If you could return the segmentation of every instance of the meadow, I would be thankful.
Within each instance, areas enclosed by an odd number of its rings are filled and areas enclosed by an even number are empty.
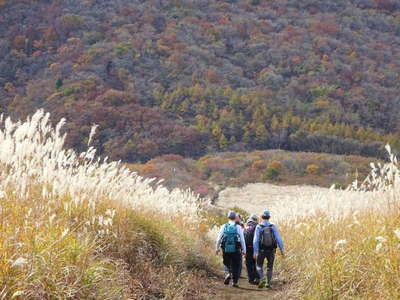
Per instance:
[[[354,183],[344,190],[305,187],[279,187],[280,199],[270,199],[271,186],[267,184],[249,185],[242,194],[236,187],[220,202],[226,207],[238,206],[252,209],[251,213],[261,211],[266,208],[272,210],[272,221],[278,225],[286,243],[287,255],[284,259],[278,258],[277,280],[288,282],[287,286],[278,296],[285,299],[400,299],[400,211],[400,168],[396,157],[391,152],[391,148],[387,146],[389,162],[385,164],[371,164],[371,171],[365,180]],[[260,197],[265,197],[264,203]]]
[[[14,122],[9,119],[1,120],[0,147],[0,299],[210,299],[215,292],[211,281],[218,267],[209,238],[209,230],[213,218],[219,214],[209,209],[210,205],[189,190],[169,190],[154,180],[141,177],[120,163],[97,158],[95,150],[90,147],[90,134],[87,152],[79,153],[64,148],[65,135],[61,133],[65,121],[61,120],[55,128],[51,126],[48,115],[40,110],[24,122]],[[365,181],[356,182],[346,190],[324,190],[309,197],[300,193],[284,202],[277,202],[269,207],[286,243],[287,258],[278,260],[277,271],[278,279],[288,282],[280,293],[282,299],[398,299],[400,295],[400,215],[399,164],[388,148],[390,160],[387,164],[371,164],[372,171]]]

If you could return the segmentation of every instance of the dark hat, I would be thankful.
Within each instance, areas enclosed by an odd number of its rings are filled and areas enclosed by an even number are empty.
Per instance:
[[[235,220],[237,215],[237,213],[233,211],[229,211],[228,215],[228,219],[233,220]]]
[[[257,215],[256,214],[252,214],[247,221],[248,222],[258,222],[258,218],[259,219]]]
[[[263,215],[262,213],[262,218],[270,218],[271,214],[270,216],[270,211],[268,210],[264,210]]]

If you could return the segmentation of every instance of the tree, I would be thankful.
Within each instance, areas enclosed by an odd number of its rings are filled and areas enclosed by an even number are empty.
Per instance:
[[[60,78],[58,78],[56,82],[56,90],[59,90],[63,85],[63,80]]]
[[[274,180],[274,181],[279,179],[279,176],[280,174],[278,170],[272,167],[268,167],[265,172],[263,176],[263,179],[266,180]]]
[[[268,140],[268,132],[264,124],[260,124],[256,126],[255,131],[255,143],[258,147],[265,148]]]
[[[225,150],[227,148],[229,144],[228,139],[224,136],[226,135],[222,134],[221,135],[219,139],[219,147],[221,150]]]

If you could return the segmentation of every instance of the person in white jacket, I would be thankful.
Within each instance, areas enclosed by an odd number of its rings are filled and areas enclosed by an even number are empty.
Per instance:
[[[216,254],[218,255],[222,249],[223,257],[223,262],[227,271],[225,275],[224,284],[228,285],[232,279],[232,287],[238,287],[238,283],[240,274],[240,269],[242,258],[241,256],[246,254],[246,246],[242,227],[235,222],[237,215],[235,212],[231,211],[228,214],[228,223],[224,224],[221,228],[218,236],[216,242]]]

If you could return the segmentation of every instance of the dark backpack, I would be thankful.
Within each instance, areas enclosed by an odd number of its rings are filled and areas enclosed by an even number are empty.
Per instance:
[[[238,243],[240,240],[240,238],[237,232],[237,229],[236,224],[231,224],[227,223],[229,224],[225,224],[223,234],[222,247],[224,252],[227,253],[234,253],[238,251],[239,247],[238,248]]]
[[[250,225],[245,229],[244,234],[244,235],[246,246],[246,248],[253,248],[253,243],[255,231],[256,225]]]
[[[271,224],[267,226],[261,225],[260,225],[262,228],[262,230],[260,234],[260,249],[267,250],[269,250],[277,248],[277,242],[272,227],[274,226]]]

